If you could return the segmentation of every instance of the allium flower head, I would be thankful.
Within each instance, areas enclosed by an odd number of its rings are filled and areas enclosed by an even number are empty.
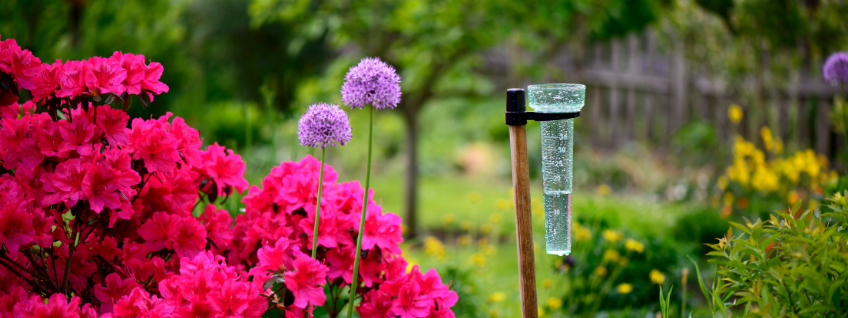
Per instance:
[[[823,76],[825,80],[833,84],[840,83],[848,83],[848,52],[836,52],[829,56],[823,67]]]
[[[400,77],[396,72],[394,68],[377,58],[364,58],[360,63],[350,69],[345,78],[345,82],[342,87],[342,99],[343,103],[351,107],[363,108],[366,104],[370,104],[378,109],[389,108],[395,108],[399,103],[401,99]]]
[[[345,145],[352,137],[349,119],[346,113],[335,104],[318,103],[309,107],[305,114],[300,119],[298,125],[298,134],[300,143],[305,146],[323,148],[327,146]]]

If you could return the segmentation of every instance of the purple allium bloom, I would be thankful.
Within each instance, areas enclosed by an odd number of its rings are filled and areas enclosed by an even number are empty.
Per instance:
[[[401,90],[400,83],[401,79],[393,67],[383,62],[378,58],[372,58],[366,57],[358,64],[350,69],[345,78],[341,93],[343,103],[351,107],[363,108],[366,104],[370,104],[378,109],[389,108],[395,108],[399,103],[401,99]]]
[[[349,119],[345,111],[333,104],[318,103],[309,107],[305,114],[300,119],[298,125],[298,135],[300,143],[305,146],[323,148],[327,146],[345,145],[352,137]]]
[[[823,76],[825,80],[833,84],[840,83],[848,83],[848,52],[836,52],[829,56],[823,67]]]

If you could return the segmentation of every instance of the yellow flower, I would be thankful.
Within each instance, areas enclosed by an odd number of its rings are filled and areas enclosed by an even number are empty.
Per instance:
[[[605,184],[602,184],[596,187],[596,193],[598,193],[600,195],[604,196],[609,194],[611,189],[610,188],[609,186]]]
[[[498,214],[494,214],[490,216],[490,222],[494,224],[498,224],[501,222],[502,218],[502,216]]]
[[[487,238],[484,237],[479,239],[478,240],[477,244],[481,247],[484,247],[489,245],[489,242]]]
[[[760,131],[761,139],[762,137],[764,147],[768,150],[773,150],[774,146],[774,141],[773,137],[772,132],[769,127],[765,126],[763,126]]]
[[[480,228],[480,233],[483,234],[487,234],[491,232],[492,226],[488,224],[483,224]]]
[[[486,246],[481,246],[481,249],[484,254],[488,256],[490,256],[494,254],[496,250],[494,246],[490,245],[484,245]]]
[[[545,279],[542,284],[544,288],[550,288],[553,284],[553,283],[552,279],[548,278],[549,279]]]
[[[453,223],[455,219],[454,215],[452,214],[447,214],[442,217],[442,223],[445,225],[449,225]]]
[[[617,262],[620,257],[619,251],[610,249],[611,250],[606,250],[603,255],[603,260],[607,260],[611,262]]]
[[[563,303],[561,299],[554,297],[550,297],[547,301],[546,303],[547,307],[553,311],[558,309],[561,308]]]
[[[414,266],[418,264],[418,263],[417,259],[404,257],[407,262],[406,271],[408,273],[410,273]]]
[[[502,302],[505,298],[505,294],[502,292],[495,292],[488,296],[487,300],[489,303],[493,303]]]
[[[542,307],[538,307],[538,316],[541,317],[545,317],[545,312],[543,308]]]
[[[495,202],[495,204],[496,208],[501,209],[508,209],[510,205],[510,204],[509,200],[505,199],[497,199]]]
[[[732,206],[734,202],[734,198],[733,194],[729,192],[725,192],[722,197],[722,202],[723,200],[724,205],[728,206]]]
[[[619,263],[620,266],[626,266],[629,262],[628,258],[624,257],[621,257],[618,263]]]
[[[608,229],[603,231],[603,236],[606,240],[614,243],[622,239],[623,237],[623,233],[614,230]]]
[[[653,269],[649,274],[650,279],[652,283],[661,285],[662,284],[663,284],[665,279],[665,275],[657,269]]]
[[[627,250],[634,251],[638,253],[642,253],[644,250],[644,244],[633,239],[627,239],[625,242],[625,247]]]
[[[489,314],[490,317],[495,318],[499,317],[499,314],[497,310],[495,309],[490,309]]]
[[[727,187],[729,182],[726,176],[722,176],[718,178],[717,183],[716,183],[720,190],[725,190]]]
[[[633,285],[628,283],[623,283],[619,285],[616,288],[618,292],[622,294],[626,294],[630,293],[633,289]]]
[[[475,191],[472,191],[468,193],[467,196],[470,202],[478,202],[481,198],[481,194]]]
[[[729,117],[733,123],[738,123],[742,120],[743,116],[743,113],[742,108],[735,104],[730,106],[728,110],[728,115]]]
[[[424,247],[423,247],[425,254],[431,257],[434,257],[440,260],[444,260],[446,253],[444,244],[437,238],[433,236],[429,236],[424,239]]]
[[[464,221],[460,223],[460,228],[463,230],[467,231],[471,229],[472,225],[472,223],[468,221]]]
[[[605,266],[600,266],[595,269],[595,274],[599,276],[606,276],[607,272],[608,272]]]
[[[480,267],[484,267],[486,264],[486,256],[480,253],[475,253],[471,255],[471,262],[477,266]]]
[[[466,246],[470,244],[471,242],[471,237],[468,235],[461,235],[457,240],[458,244],[462,246]]]
[[[587,240],[591,238],[591,231],[587,228],[582,226],[578,223],[574,223],[573,225],[573,229],[575,233],[575,239],[578,241],[583,241]]]

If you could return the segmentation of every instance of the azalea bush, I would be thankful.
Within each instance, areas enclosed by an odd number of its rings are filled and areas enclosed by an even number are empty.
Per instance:
[[[362,317],[454,317],[451,309],[458,297],[433,269],[422,274],[416,266],[408,268],[398,245],[402,241],[399,216],[383,212],[357,181],[339,182],[332,167],[324,165],[317,245],[313,244],[321,163],[309,156],[298,162],[285,162],[272,169],[259,186],[250,187],[243,199],[244,213],[235,215],[217,207],[235,192],[242,193],[249,186],[243,175],[245,165],[240,156],[214,142],[203,150],[199,132],[171,113],[155,119],[130,118],[125,111],[137,98],[144,107],[169,88],[159,80],[164,68],[156,62],[146,63],[143,55],[116,53],[111,56],[46,64],[8,38],[0,43],[0,285],[0,317],[256,317],[273,314],[288,317],[312,316],[317,311],[335,318],[345,305],[360,304],[355,308]],[[362,234],[361,269],[354,271],[355,239],[359,234],[359,211],[367,211]],[[351,287],[355,275],[361,283]]]

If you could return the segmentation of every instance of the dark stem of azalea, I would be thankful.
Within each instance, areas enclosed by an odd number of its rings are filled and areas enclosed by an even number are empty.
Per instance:
[[[319,175],[318,186],[318,190],[316,206],[315,222],[314,227],[313,235],[312,254],[312,258],[317,260],[317,251],[318,249],[317,242],[319,230],[320,213],[321,205],[321,200],[323,181],[323,177],[325,161],[325,156],[326,148],[322,147],[321,161],[320,162],[321,166]]]
[[[12,266],[6,263],[0,258],[0,264],[13,274],[21,278],[32,286],[33,290],[37,290],[45,295],[51,294],[44,287],[39,284],[37,284],[34,280],[28,279],[23,274],[18,271]]]
[[[69,276],[71,265],[73,261],[72,258],[76,247],[79,243],[80,233],[82,230],[79,226],[75,234],[75,238],[71,244],[69,248],[69,253],[66,262],[65,266],[65,270],[63,280],[63,285],[62,289],[65,294],[70,298],[71,297],[69,287]]]
[[[361,247],[364,229],[370,184],[370,176],[372,152],[374,109],[373,105],[371,105],[369,111],[369,124],[368,147],[366,178],[362,212],[359,226],[354,263],[351,288],[349,300],[348,314],[348,318],[352,317],[353,310],[356,292],[358,284],[358,274],[360,259]]]

